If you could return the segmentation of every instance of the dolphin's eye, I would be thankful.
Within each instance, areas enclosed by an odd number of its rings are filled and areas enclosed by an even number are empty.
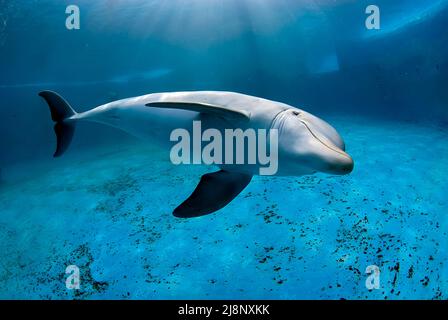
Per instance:
[[[300,113],[299,111],[293,111],[293,114],[297,116],[301,114]]]

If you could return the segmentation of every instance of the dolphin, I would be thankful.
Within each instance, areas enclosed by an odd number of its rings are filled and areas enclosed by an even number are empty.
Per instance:
[[[336,130],[326,122],[305,111],[283,103],[233,92],[207,91],[156,93],[114,101],[97,107],[82,113],[75,112],[66,100],[53,91],[43,91],[38,94],[44,98],[49,107],[54,125],[57,143],[54,157],[59,157],[66,151],[72,139],[76,123],[80,121],[92,121],[112,126],[138,137],[166,147],[171,146],[170,133],[177,128],[191,129],[193,121],[200,121],[204,127],[222,129],[277,129],[278,139],[278,169],[275,176],[300,176],[321,172],[336,175],[344,175],[350,173],[354,166],[353,159],[345,151],[345,143]],[[249,184],[253,176],[258,174],[258,165],[222,164],[219,171],[203,175],[193,193],[172,212],[174,216],[182,218],[197,217],[212,213],[226,206]]]

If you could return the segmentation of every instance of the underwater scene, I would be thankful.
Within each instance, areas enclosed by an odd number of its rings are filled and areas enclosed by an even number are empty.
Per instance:
[[[448,0],[77,0],[0,0],[0,299],[304,299],[355,300],[448,299]],[[227,149],[228,130],[247,130],[241,155],[238,142]]]

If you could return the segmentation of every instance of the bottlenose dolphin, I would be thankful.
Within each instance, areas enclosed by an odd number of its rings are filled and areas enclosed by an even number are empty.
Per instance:
[[[200,120],[203,126],[220,130],[229,129],[277,129],[278,137],[278,167],[277,176],[299,176],[321,172],[338,175],[349,174],[353,169],[354,163],[352,159],[345,151],[344,141],[334,128],[324,121],[303,110],[278,102],[238,93],[213,91],[155,93],[111,102],[82,113],[76,113],[61,96],[51,91],[43,91],[38,94],[45,99],[49,106],[57,139],[57,145],[54,157],[61,156],[67,149],[72,139],[76,123],[83,120],[102,123],[121,129],[135,136],[166,146],[172,144],[169,133],[178,128],[191,128],[193,121]],[[253,175],[257,175],[259,167],[255,165],[224,164],[219,166],[221,170],[203,175],[193,193],[172,212],[177,217],[195,217],[212,213],[224,207],[230,202],[249,184]]]

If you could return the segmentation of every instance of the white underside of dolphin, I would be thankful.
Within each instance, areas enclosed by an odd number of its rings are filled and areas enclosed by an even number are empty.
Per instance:
[[[170,135],[173,130],[181,128],[191,130],[193,121],[200,120],[204,128],[214,128],[219,130],[232,129],[278,129],[278,170],[276,175],[285,176],[297,176],[322,172],[333,174],[347,174],[353,170],[353,160],[345,151],[345,144],[336,130],[324,121],[302,110],[283,103],[232,92],[207,91],[187,92],[157,93],[115,101],[97,107],[83,113],[76,113],[64,99],[53,91],[44,91],[39,94],[49,105],[57,138],[55,157],[62,155],[70,144],[74,131],[76,122],[85,120],[102,123],[118,128],[138,137],[159,145],[169,147],[174,143],[170,141]],[[190,197],[175,209],[173,214],[178,217],[197,217],[214,212],[224,207],[238,195],[249,183],[259,169],[257,165],[221,165],[221,171],[205,174]]]

